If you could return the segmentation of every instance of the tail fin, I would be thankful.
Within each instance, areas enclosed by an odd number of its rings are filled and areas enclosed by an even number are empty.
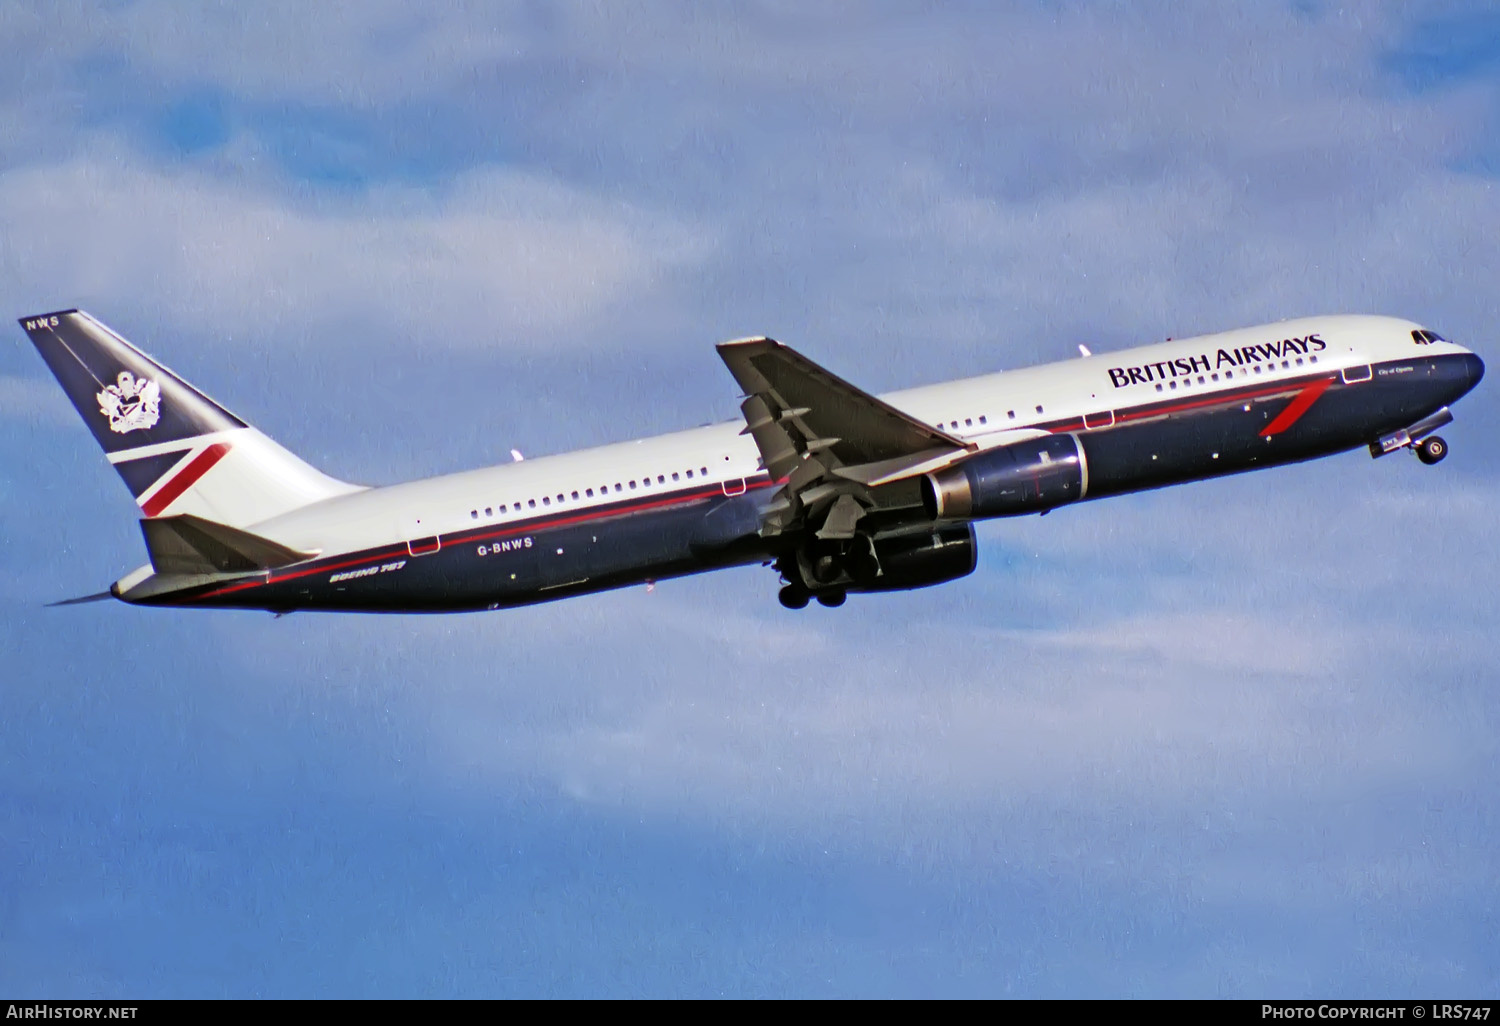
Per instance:
[[[322,474],[161,366],[87,313],[71,310],[21,319],[22,326],[148,517],[188,514],[235,527],[247,526],[320,500],[360,489]]]

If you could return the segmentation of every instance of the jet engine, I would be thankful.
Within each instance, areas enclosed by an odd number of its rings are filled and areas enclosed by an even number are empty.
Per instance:
[[[871,545],[880,568],[879,576],[858,581],[849,590],[866,592],[908,590],[944,583],[971,574],[977,566],[977,546],[973,527],[968,524],[939,526],[925,531],[875,537]]]
[[[931,518],[952,520],[1007,516],[1045,511],[1083,498],[1087,483],[1086,461],[1075,434],[1061,434],[1037,438],[980,452],[957,464],[924,476],[921,485],[924,508]]]

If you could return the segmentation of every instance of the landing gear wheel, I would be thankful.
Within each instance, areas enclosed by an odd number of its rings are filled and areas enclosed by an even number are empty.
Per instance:
[[[779,601],[785,608],[795,610],[805,608],[809,603],[811,596],[807,590],[799,585],[789,584],[781,589],[778,596]]]
[[[1445,440],[1435,435],[1423,439],[1416,447],[1416,453],[1420,461],[1427,465],[1433,465],[1444,459],[1448,453],[1448,446]]]
[[[838,579],[841,572],[840,562],[836,554],[829,552],[816,555],[811,562],[811,575],[815,584],[828,584]]]
[[[819,592],[816,597],[821,605],[830,608],[835,608],[841,606],[845,603],[847,596],[845,589],[838,588]]]

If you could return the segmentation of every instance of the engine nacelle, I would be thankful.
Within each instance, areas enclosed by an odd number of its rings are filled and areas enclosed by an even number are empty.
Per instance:
[[[1070,433],[1037,438],[977,453],[955,465],[924,476],[921,485],[924,507],[932,519],[965,519],[1016,515],[1043,511],[1081,499],[1086,491],[1086,462],[1076,436]]]
[[[973,527],[968,524],[939,526],[925,531],[878,537],[873,540],[873,550],[880,567],[879,576],[851,585],[849,590],[870,592],[879,591],[909,590],[943,583],[971,574],[977,566],[977,545]]]

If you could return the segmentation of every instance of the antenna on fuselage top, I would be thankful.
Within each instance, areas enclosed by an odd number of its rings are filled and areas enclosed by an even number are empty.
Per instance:
[[[520,462],[524,461],[524,456],[518,449],[512,448],[510,450],[510,454],[514,462]]]
[[[1093,355],[1090,350],[1086,345],[1079,343],[1078,348],[1082,357],[1090,357]]]

